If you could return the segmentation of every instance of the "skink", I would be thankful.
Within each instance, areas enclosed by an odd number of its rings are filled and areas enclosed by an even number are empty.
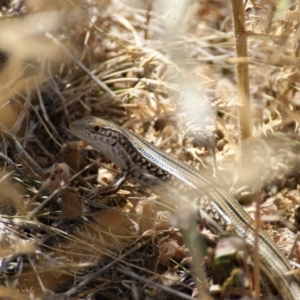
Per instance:
[[[198,193],[205,194],[218,217],[218,221],[222,222],[222,227],[232,226],[237,234],[244,239],[248,251],[253,254],[254,248],[254,230],[253,221],[243,208],[230,194],[213,184],[209,178],[176,159],[169,156],[144,139],[125,129],[111,122],[92,116],[88,116],[76,121],[72,122],[70,126],[72,133],[79,138],[87,142],[102,153],[121,168],[122,174],[115,187],[116,189],[129,178],[140,184],[149,188],[155,193],[163,196],[176,197],[176,189],[177,195],[181,188],[188,187],[195,196]],[[259,244],[260,266],[263,273],[267,276],[283,299],[288,300],[300,300],[300,288],[297,279],[294,275],[286,275],[287,272],[291,270],[290,264],[275,244],[263,231],[259,230]]]

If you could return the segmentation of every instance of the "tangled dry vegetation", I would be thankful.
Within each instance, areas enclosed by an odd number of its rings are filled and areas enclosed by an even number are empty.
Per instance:
[[[0,75],[1,169],[0,187],[1,299],[141,299],[190,299],[198,294],[192,272],[193,262],[179,230],[169,225],[169,214],[175,209],[148,191],[130,181],[115,195],[93,199],[90,195],[96,186],[113,183],[120,171],[96,151],[74,137],[68,129],[70,122],[87,115],[95,115],[118,123],[151,141],[163,150],[211,176],[216,176],[212,156],[214,148],[218,175],[226,189],[246,203],[249,214],[254,214],[255,206],[248,201],[259,194],[262,225],[287,256],[299,224],[298,206],[299,202],[299,120],[300,96],[299,48],[298,38],[300,18],[297,4],[279,9],[274,1],[248,2],[246,9],[246,26],[248,39],[250,92],[252,104],[253,137],[250,143],[253,155],[247,160],[241,155],[237,110],[241,104],[236,97],[234,38],[232,28],[231,5],[229,0],[203,1],[143,1],[91,0],[53,1],[2,1],[0,27],[1,71]],[[231,274],[226,274],[224,265],[214,269],[211,251],[216,247],[217,237],[202,224],[198,228],[208,250],[203,263],[211,295],[221,300],[225,295],[246,296],[251,289],[251,276],[245,279],[250,287],[237,290]],[[262,293],[271,297],[276,291],[266,282],[262,282]],[[297,264],[300,259],[300,247],[296,243],[290,258]],[[215,146],[209,142],[211,136],[216,138]],[[233,272],[240,267],[235,261]]]

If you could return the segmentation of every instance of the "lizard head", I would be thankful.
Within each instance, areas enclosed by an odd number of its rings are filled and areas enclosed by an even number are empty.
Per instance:
[[[80,138],[84,139],[85,138],[81,135],[83,134],[86,136],[94,135],[98,135],[102,134],[106,131],[111,129],[112,130],[117,128],[117,125],[109,121],[101,119],[97,117],[92,116],[88,116],[81,119],[74,121],[70,124],[70,128],[73,134],[74,134]]]
[[[122,128],[112,122],[96,117],[92,116],[88,116],[81,119],[75,121],[70,124],[70,128],[72,133],[80,139],[85,141],[92,146],[114,161],[116,154],[113,149],[115,146],[119,144],[120,135]]]

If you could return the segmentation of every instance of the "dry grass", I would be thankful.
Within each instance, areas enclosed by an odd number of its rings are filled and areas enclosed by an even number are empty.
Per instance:
[[[165,151],[214,177],[215,173],[208,136],[216,136],[216,165],[224,187],[248,205],[256,192],[261,200],[260,213],[264,228],[287,255],[299,224],[298,210],[299,198],[299,130],[300,86],[298,33],[300,16],[296,6],[277,8],[274,2],[248,3],[246,14],[250,93],[252,104],[251,118],[253,123],[253,137],[245,146],[253,154],[241,160],[246,151],[241,154],[237,116],[242,103],[236,98],[235,59],[230,1],[213,1],[133,1],[102,0],[86,1],[20,1],[3,3],[0,24],[0,99],[1,145],[0,206],[1,280],[0,297],[10,299],[57,299],[64,297],[106,299],[191,299],[200,285],[192,276],[191,252],[185,247],[181,233],[169,224],[169,213],[176,209],[170,204],[164,205],[157,196],[129,181],[116,195],[92,199],[89,194],[97,184],[109,184],[117,178],[119,170],[99,154],[74,138],[68,128],[70,122],[90,114],[114,121],[151,141]],[[216,236],[203,225],[198,228],[201,235],[190,235],[209,250],[204,263],[207,270],[207,285],[213,296],[248,294],[250,289],[238,290],[222,268],[214,270],[210,253],[216,244]],[[297,263],[300,259],[300,248],[297,243],[290,258]],[[262,281],[263,294],[271,296],[277,292]],[[256,206],[252,204],[246,208],[254,216]],[[236,262],[236,271],[244,268]]]

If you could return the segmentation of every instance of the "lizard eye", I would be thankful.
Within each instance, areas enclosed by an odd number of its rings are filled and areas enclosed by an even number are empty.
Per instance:
[[[95,126],[94,129],[95,132],[97,132],[101,129],[100,128],[99,126]]]

